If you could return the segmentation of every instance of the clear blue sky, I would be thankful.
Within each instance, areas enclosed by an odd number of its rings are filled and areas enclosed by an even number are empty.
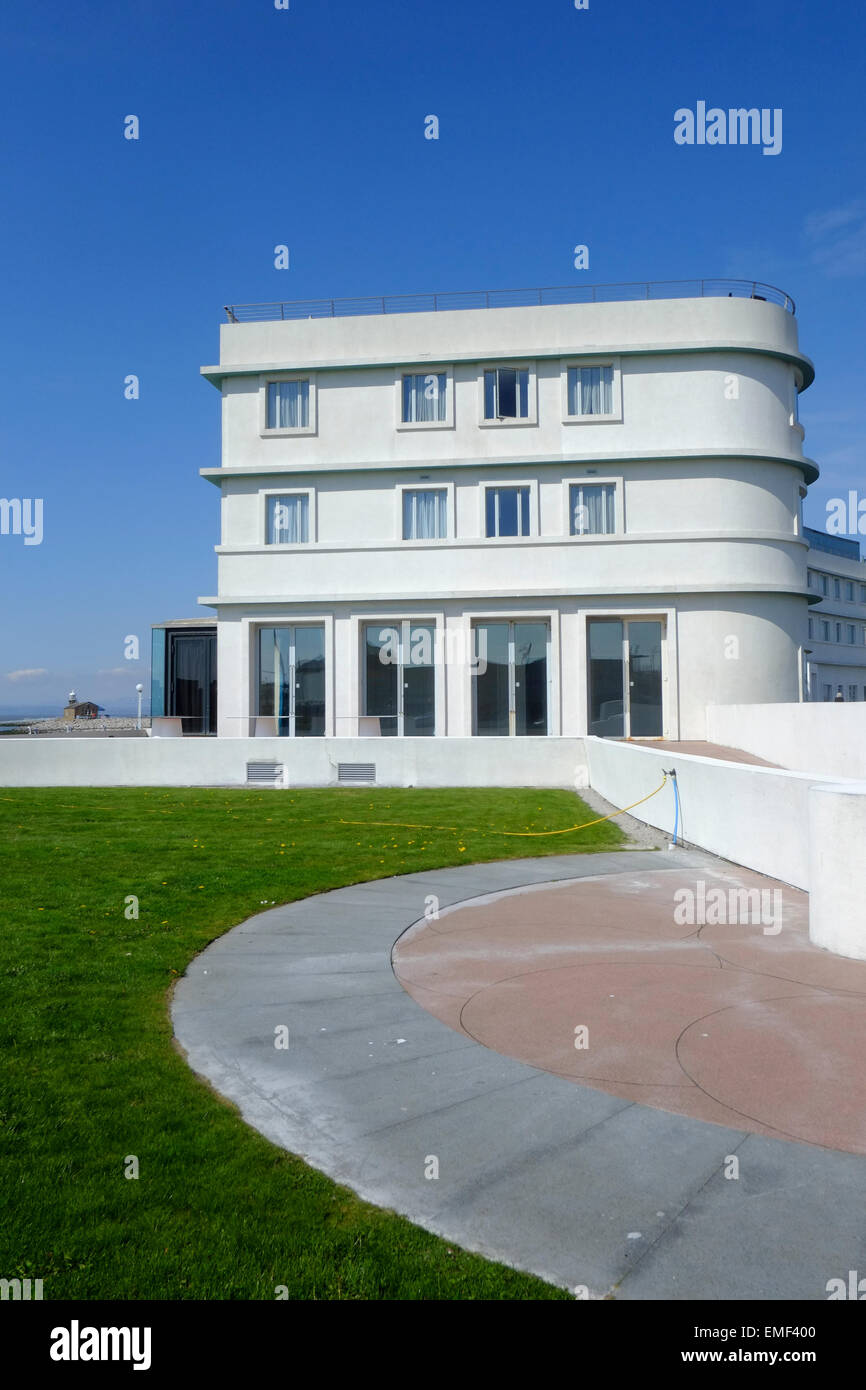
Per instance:
[[[268,0],[64,4],[7,6],[0,21],[2,246],[0,496],[44,498],[44,542],[0,535],[0,709],[60,704],[70,688],[119,712],[147,674],[150,623],[201,614],[195,599],[216,588],[217,492],[196,470],[218,462],[219,396],[197,370],[218,358],[217,329],[225,303],[313,297],[719,276],[756,278],[781,286],[797,300],[802,349],[817,362],[817,382],[800,400],[807,450],[824,471],[807,504],[807,522],[823,527],[826,499],[863,486],[866,421],[863,336],[866,237],[864,5],[773,0],[702,7],[693,0],[594,0],[580,12],[570,0],[439,0],[438,4],[295,0],[285,12]],[[680,147],[673,141],[674,111],[698,102],[783,110],[783,149],[775,158],[754,147]],[[123,661],[126,634],[142,638],[142,663]],[[590,246],[590,271],[574,270],[572,247]],[[290,246],[291,269],[275,270],[273,247]],[[140,117],[140,140],[123,139],[124,116]],[[440,140],[422,138],[427,114],[440,117]],[[140,377],[140,400],[124,400],[124,377]]]

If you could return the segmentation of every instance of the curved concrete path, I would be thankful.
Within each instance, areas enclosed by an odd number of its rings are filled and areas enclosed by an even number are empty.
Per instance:
[[[390,968],[393,942],[421,918],[434,895],[441,909],[528,885],[604,876],[639,902],[649,874],[676,874],[671,886],[739,871],[705,854],[681,850],[551,857],[425,872],[341,889],[259,914],[217,940],[193,962],[174,993],[174,1030],[194,1069],[237,1105],[250,1125],[372,1202],[387,1207],[467,1248],[531,1271],[592,1298],[671,1299],[825,1299],[827,1280],[866,1270],[866,1161],[860,1156],[780,1139],[653,1108],[564,1079],[489,1050],[426,1012],[401,987]],[[284,1028],[289,1030],[289,1048],[274,1046]]]

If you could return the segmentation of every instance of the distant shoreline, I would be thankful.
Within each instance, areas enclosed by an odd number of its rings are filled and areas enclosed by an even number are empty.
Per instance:
[[[62,734],[70,737],[91,735],[99,733],[138,733],[138,719],[136,715],[108,716],[104,715],[93,719],[85,718],[66,720],[59,716],[50,717],[42,716],[0,717],[0,736],[42,736]],[[143,714],[141,718],[141,733],[150,728],[151,716]]]

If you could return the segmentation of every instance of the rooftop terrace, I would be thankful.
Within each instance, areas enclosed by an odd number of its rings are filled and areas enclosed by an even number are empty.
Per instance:
[[[755,299],[779,305],[792,314],[796,312],[795,303],[789,295],[776,287],[756,281],[729,279],[702,279],[664,282],[639,282],[590,286],[574,285],[556,287],[501,290],[463,291],[412,295],[289,301],[224,306],[230,323],[255,321],[447,311],[466,309],[502,308],[639,300],[708,297],[735,297]]]

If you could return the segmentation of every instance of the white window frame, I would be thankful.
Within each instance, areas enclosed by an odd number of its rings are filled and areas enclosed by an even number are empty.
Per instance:
[[[432,546],[441,545],[454,539],[456,534],[455,515],[455,496],[454,483],[450,481],[438,481],[432,479],[398,484],[396,491],[396,517],[395,536],[404,545]],[[418,491],[446,491],[446,537],[431,539],[408,539],[403,537],[403,501],[404,493]]]
[[[259,493],[260,504],[259,543],[269,551],[290,550],[303,550],[314,544],[317,539],[317,521],[316,492],[314,488],[303,486],[294,488],[290,485],[279,488],[263,488]],[[269,543],[267,539],[267,523],[268,501],[269,497],[283,497],[305,495],[308,499],[308,538],[307,542],[281,543]]]
[[[454,429],[454,382],[453,365],[432,364],[418,364],[408,367],[401,367],[395,377],[395,397],[396,401],[395,426],[398,431],[435,430]],[[445,420],[428,421],[403,421],[402,414],[403,380],[405,376],[437,376],[444,374],[446,378]]]
[[[624,481],[622,476],[606,476],[586,475],[564,478],[562,483],[563,511],[564,523],[563,534],[571,541],[579,542],[603,539],[607,535],[624,535]],[[570,491],[572,486],[590,487],[599,485],[614,485],[615,490],[614,501],[614,531],[610,533],[596,533],[586,532],[581,535],[571,533]]]
[[[304,436],[317,434],[317,391],[315,373],[307,371],[300,372],[282,372],[264,373],[259,376],[259,434],[264,438]],[[309,399],[308,422],[307,427],[291,428],[268,428],[267,421],[268,388],[269,384],[290,381],[307,381],[309,385]]]
[[[537,394],[538,390],[536,363],[532,361],[491,361],[479,365],[478,384],[479,406],[478,413],[480,428],[508,428],[537,426],[538,420]],[[519,418],[485,419],[485,372],[495,370],[528,371],[527,398],[528,416]]]
[[[538,479],[515,479],[507,478],[498,480],[492,479],[486,480],[479,485],[479,495],[480,499],[478,533],[481,539],[489,543],[513,543],[535,538],[539,535],[539,514]],[[516,488],[529,487],[529,531],[527,536],[488,536],[486,532],[486,501],[487,491],[491,489]]]
[[[622,387],[621,358],[615,355],[586,358],[563,359],[561,365],[561,403],[563,424],[587,425],[622,422]],[[568,370],[572,369],[597,367],[611,366],[613,370],[612,394],[613,398],[613,410],[610,414],[600,415],[571,415],[569,411],[568,388]]]

